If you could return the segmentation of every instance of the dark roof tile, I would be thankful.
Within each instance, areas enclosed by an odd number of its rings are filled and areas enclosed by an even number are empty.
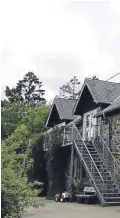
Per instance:
[[[102,116],[102,115],[116,110],[120,109],[120,94],[113,102],[110,106],[107,107],[103,110],[99,110],[101,111],[97,112],[95,116],[98,117]]]
[[[120,95],[119,95],[112,104],[103,110],[103,113],[107,113],[115,110],[120,109]]]
[[[76,100],[73,100],[61,98],[56,98],[53,103],[54,104],[55,104],[58,111],[61,119],[72,120],[77,117],[75,116],[77,115],[73,115],[72,113]]]
[[[99,80],[86,78],[85,81],[85,82],[88,86],[89,89],[93,95],[96,102],[111,104],[112,104],[112,103],[120,94],[120,83],[116,83],[112,82]]]
[[[120,94],[120,83],[116,83],[107,81],[100,80],[98,79],[94,79],[86,78],[83,85],[79,96],[77,101],[76,102],[74,107],[73,112],[75,115],[79,102],[80,104],[81,97],[85,87],[86,87],[86,85],[89,90],[95,102],[98,103],[108,104],[108,105],[113,103],[113,102]]]

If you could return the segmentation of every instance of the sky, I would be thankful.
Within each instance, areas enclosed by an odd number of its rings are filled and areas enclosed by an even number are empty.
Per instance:
[[[1,59],[0,63],[1,79],[1,96],[4,97],[4,90],[6,85],[14,87],[17,81],[23,78],[24,74],[32,70],[40,79],[43,83],[44,87],[46,90],[46,97],[48,101],[51,101],[58,92],[60,87],[74,76],[76,76],[82,84],[86,76],[87,77],[91,77],[95,75],[100,79],[105,80],[117,73],[120,72],[120,0],[80,1],[75,1],[57,0],[53,1],[39,0],[2,0],[1,5],[1,9],[0,16],[2,21],[0,39],[1,37]],[[120,75],[109,81],[120,82]]]

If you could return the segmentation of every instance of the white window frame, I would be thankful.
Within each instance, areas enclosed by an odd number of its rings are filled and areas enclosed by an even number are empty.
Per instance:
[[[90,115],[90,124],[91,124],[92,118],[92,113],[94,112],[98,113],[97,112],[99,108],[97,108],[88,112],[84,113],[83,118],[83,140],[86,141],[86,116],[89,115]],[[89,142],[91,139],[91,125],[89,127]],[[96,119],[96,125],[97,123],[97,117]]]

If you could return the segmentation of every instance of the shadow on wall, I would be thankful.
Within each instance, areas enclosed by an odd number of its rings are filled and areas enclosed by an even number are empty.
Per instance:
[[[58,148],[57,148],[53,158],[51,159],[47,158],[47,164],[46,162],[47,172],[48,183],[47,198],[49,199],[53,199],[56,193],[60,190],[65,190],[66,184],[66,182],[65,173],[68,166],[68,162],[70,155],[71,149],[69,145],[68,147]]]

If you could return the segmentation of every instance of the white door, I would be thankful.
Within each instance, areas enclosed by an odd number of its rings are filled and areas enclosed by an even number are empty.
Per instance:
[[[96,133],[95,133],[97,121],[96,117],[94,117],[94,116],[96,112],[96,110],[95,110],[93,111],[92,111],[88,113],[84,114],[83,127],[83,137],[84,141],[89,141],[94,137]]]
[[[95,111],[91,113],[91,129],[90,140],[96,136],[97,120],[96,116],[95,118],[94,116],[96,112],[97,111]]]

